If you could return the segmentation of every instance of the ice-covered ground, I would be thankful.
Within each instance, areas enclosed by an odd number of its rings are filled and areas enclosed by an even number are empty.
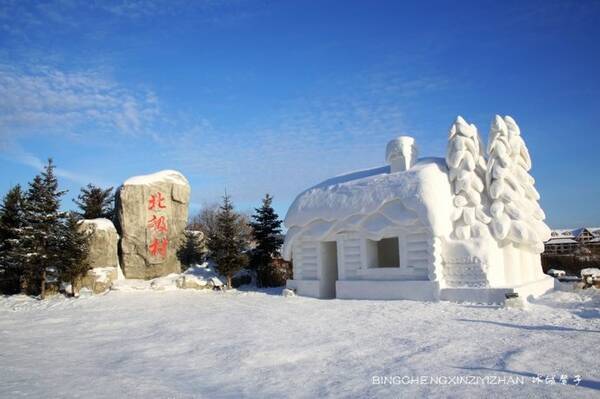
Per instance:
[[[0,298],[0,397],[129,397],[208,397],[257,398],[284,397],[598,397],[600,393],[600,363],[598,349],[600,338],[600,294],[590,289],[584,293],[554,292],[523,310],[444,303],[424,303],[408,301],[378,301],[324,300],[280,296],[278,290],[258,292],[242,291],[219,292],[187,290],[109,292],[105,295],[74,299],[58,297],[43,301],[20,296]],[[490,376],[488,382],[515,381],[524,376],[523,385],[455,385],[453,376]],[[568,375],[568,385],[530,382],[538,374],[559,378],[562,373]],[[421,376],[436,378],[445,385],[406,385],[402,383]],[[577,387],[571,380],[578,374],[583,379]],[[381,384],[384,376],[391,377],[392,384]],[[462,382],[482,382],[470,377]]]

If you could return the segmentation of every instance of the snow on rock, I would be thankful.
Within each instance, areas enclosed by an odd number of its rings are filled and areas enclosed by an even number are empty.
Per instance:
[[[104,218],[97,218],[93,219],[85,219],[80,222],[85,225],[87,224],[94,225],[95,228],[99,230],[108,230],[112,231],[112,230],[116,231],[116,229],[113,223],[113,222],[108,219]]]
[[[209,280],[211,278],[215,277],[219,277],[218,273],[216,272],[214,264],[211,262],[203,262],[205,263],[195,265],[188,268],[183,274],[185,275],[194,276],[201,279],[205,280]]]
[[[141,175],[128,178],[122,185],[150,185],[165,182],[174,183],[172,184],[190,185],[187,179],[181,172],[174,170],[165,170],[154,173],[145,175]]]
[[[224,285],[220,279],[220,277],[211,263],[206,262],[200,265],[196,265],[189,268],[184,273],[175,273],[149,280],[133,279],[125,279],[112,282],[112,290],[119,291],[141,291],[145,290],[162,291],[168,291],[180,289],[209,289],[215,287],[220,287]]]
[[[94,293],[97,294],[105,292],[110,289],[114,281],[118,280],[118,272],[117,267],[98,267],[90,270],[87,273],[81,280],[81,287],[90,290]]]
[[[220,288],[224,287],[224,283],[222,282],[220,278],[216,277],[211,277],[209,280],[209,284],[213,285],[211,286],[213,287]]]
[[[219,278],[218,274],[210,263],[206,262],[200,265],[196,265],[189,268],[181,275],[181,279],[179,280],[178,285],[181,288],[203,289],[206,288],[221,287],[224,285]]]
[[[596,278],[600,277],[600,269],[596,268],[585,268],[580,271],[581,278],[582,277],[591,277]]]
[[[187,289],[201,289],[208,288],[208,281],[205,280],[192,275],[181,275],[179,279],[178,279],[176,283],[178,288]]]
[[[594,285],[598,286],[597,285],[600,281],[600,269],[596,268],[585,268],[580,271],[583,282],[582,283],[584,287],[588,288]]]

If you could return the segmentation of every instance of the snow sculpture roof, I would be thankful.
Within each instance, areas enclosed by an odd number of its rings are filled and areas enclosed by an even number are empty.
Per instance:
[[[149,185],[155,183],[164,182],[168,182],[176,184],[189,185],[188,181],[183,174],[175,170],[165,170],[146,175],[135,176],[128,179],[122,185]]]
[[[294,240],[301,235],[308,236],[317,240],[342,231],[361,231],[376,239],[381,239],[388,229],[403,226],[410,226],[419,223],[431,229],[435,236],[446,236],[452,231],[451,214],[453,210],[452,195],[448,179],[446,163],[442,158],[424,158],[417,161],[413,167],[406,171],[390,173],[389,166],[350,173],[327,180],[301,193],[295,200],[288,211],[284,223],[288,229],[282,253],[287,260],[291,257],[291,247]]]

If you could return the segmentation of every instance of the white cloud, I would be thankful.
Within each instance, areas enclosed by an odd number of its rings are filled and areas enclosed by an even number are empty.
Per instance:
[[[40,171],[45,163],[22,147],[20,143],[22,139],[33,139],[51,136],[63,140],[68,140],[92,136],[101,137],[106,141],[119,136],[144,136],[153,137],[153,129],[159,116],[157,99],[153,93],[144,91],[138,92],[126,89],[110,79],[95,71],[66,72],[52,67],[10,66],[0,64],[0,146],[0,155]],[[57,168],[57,175],[78,183],[87,183],[91,181],[109,185],[103,179],[78,172]]]
[[[385,145],[389,139],[402,134],[410,133],[406,120],[406,105],[417,96],[445,88],[445,80],[436,77],[413,79],[394,73],[373,73],[360,75],[332,78],[306,89],[302,95],[278,105],[267,115],[245,123],[238,131],[227,131],[206,123],[187,129],[170,146],[167,157],[188,172],[205,179],[204,185],[193,195],[201,195],[194,200],[219,198],[225,185],[233,196],[243,202],[255,200],[268,191],[285,200],[291,200],[295,194],[322,179],[347,171],[379,165],[383,163]]]
[[[201,110],[196,114],[163,111],[159,109],[159,101],[153,92],[132,90],[96,71],[81,71],[69,72],[50,67],[21,67],[0,65],[0,89],[5,95],[0,98],[0,141],[16,143],[21,136],[54,134],[63,137],[100,134],[108,139],[119,135],[128,137],[120,141],[135,148],[137,156],[152,155],[152,163],[160,167],[179,168],[197,183],[194,201],[219,199],[225,187],[241,202],[255,201],[267,191],[287,200],[309,185],[337,173],[382,164],[384,144],[391,138],[407,132],[406,106],[415,96],[445,87],[445,82],[435,77],[415,80],[397,73],[365,73],[358,76],[332,77],[305,89],[301,96],[279,103],[274,109],[227,128],[214,124],[202,116]],[[42,165],[37,158],[23,151],[17,155],[0,149],[4,155],[37,169]],[[79,182],[99,180],[68,171],[61,171],[64,177]],[[108,155],[98,151],[97,158]]]
[[[130,134],[141,134],[146,126],[154,121],[158,112],[155,96],[151,93],[136,93],[125,89],[98,73],[91,71],[66,72],[50,67],[19,67],[0,65],[0,133],[3,137],[9,134],[27,133],[37,129],[52,131],[78,130],[84,125],[88,128],[93,124],[95,129]]]
[[[218,0],[50,0],[42,1],[26,0],[0,0],[0,32],[4,32],[20,41],[30,42],[35,35],[46,35],[49,28],[54,32],[70,32],[76,29],[82,34],[91,34],[115,23],[145,22],[150,20],[154,26],[171,17],[179,17],[179,25],[185,21],[193,26],[198,23],[220,25],[226,25],[251,18],[266,12],[268,4],[259,3],[243,0],[222,1]],[[93,24],[94,29],[89,29],[89,24]]]

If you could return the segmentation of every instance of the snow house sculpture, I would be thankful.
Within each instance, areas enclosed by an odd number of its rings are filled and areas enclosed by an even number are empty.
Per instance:
[[[551,232],[543,221],[545,216],[538,203],[539,197],[530,174],[531,160],[518,126],[512,118],[496,116],[491,127],[487,149],[483,145],[476,127],[459,116],[450,128],[446,158],[418,158],[417,146],[413,137],[401,136],[391,141],[386,148],[387,166],[343,175],[325,181],[301,193],[292,204],[285,218],[287,230],[282,256],[293,261],[293,280],[288,280],[287,286],[301,295],[325,298],[443,300],[488,303],[503,303],[507,295],[517,293],[524,298],[540,295],[553,288],[553,279],[542,272],[540,255]]]

